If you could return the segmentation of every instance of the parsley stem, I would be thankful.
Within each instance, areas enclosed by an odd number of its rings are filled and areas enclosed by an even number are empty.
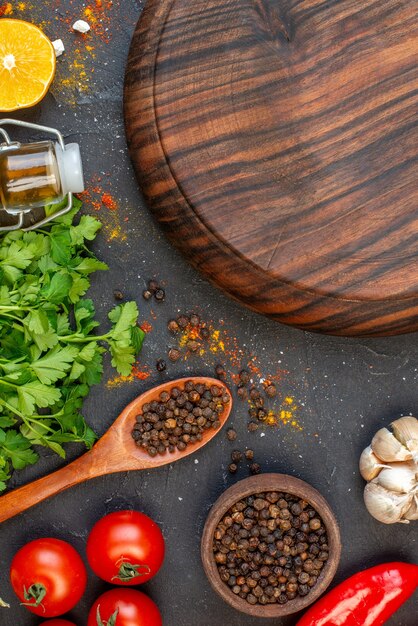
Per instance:
[[[21,418],[24,423],[27,427],[29,429],[39,438],[39,432],[35,430],[31,423],[34,422],[40,425],[47,430],[53,433],[56,432],[50,428],[43,424],[42,424],[35,419],[31,419],[30,417],[24,415],[17,409],[11,405],[6,401],[0,399],[0,403],[16,415]],[[4,447],[4,445],[1,446]]]
[[[16,321],[21,322],[21,318],[15,316],[8,313],[7,313],[0,311],[0,316],[4,318],[12,319]]]
[[[106,341],[109,339],[110,333],[100,336],[90,335],[86,337],[77,334],[64,336],[58,336],[58,340],[65,343],[88,343],[100,341]]]
[[[4,379],[0,378],[0,382],[4,385],[9,386],[15,388],[19,387],[18,386],[14,384],[9,382],[10,381],[5,381]],[[0,401],[3,405],[5,402],[1,400]]]
[[[0,306],[0,312],[1,310],[12,311],[30,311],[33,309],[30,307],[12,306]]]

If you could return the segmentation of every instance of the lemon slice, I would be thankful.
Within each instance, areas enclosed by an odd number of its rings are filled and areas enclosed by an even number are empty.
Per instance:
[[[51,42],[39,28],[25,21],[1,18],[0,23],[0,112],[8,112],[33,106],[44,98],[55,75],[56,61],[55,51]]]

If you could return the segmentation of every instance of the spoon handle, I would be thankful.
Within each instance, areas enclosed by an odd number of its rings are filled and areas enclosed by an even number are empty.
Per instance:
[[[102,461],[100,448],[95,447],[69,464],[54,472],[28,484],[12,491],[0,497],[0,523],[19,514],[50,497],[82,482],[103,474],[109,473],[113,470],[109,468],[103,463],[98,461]]]

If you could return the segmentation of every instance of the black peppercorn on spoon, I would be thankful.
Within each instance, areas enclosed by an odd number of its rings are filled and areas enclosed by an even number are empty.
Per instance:
[[[133,470],[150,469],[172,463],[196,452],[210,441],[218,433],[229,417],[232,406],[232,398],[229,390],[221,381],[206,377],[192,377],[176,380],[154,387],[139,396],[129,404],[91,450],[66,466],[46,476],[8,493],[0,497],[0,523],[20,513],[50,497],[80,483],[102,475]],[[215,385],[221,388],[229,399],[219,417],[220,425],[218,429],[207,429],[202,435],[202,440],[188,445],[183,451],[177,450],[153,457],[136,445],[131,433],[143,405],[158,399],[161,392],[170,391],[175,387],[183,388],[186,381],[191,381],[195,384]]]

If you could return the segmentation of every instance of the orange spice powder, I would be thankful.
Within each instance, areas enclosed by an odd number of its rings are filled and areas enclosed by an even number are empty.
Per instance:
[[[1,6],[0,7],[0,17],[1,17],[14,14],[13,13],[13,7],[11,3],[9,1]]]
[[[128,376],[117,376],[109,380],[106,384],[107,388],[112,389],[120,386],[127,383],[131,383],[136,380],[140,380],[142,381],[147,379],[151,376],[151,372],[146,368],[141,369],[139,365],[134,365],[131,374]]]

